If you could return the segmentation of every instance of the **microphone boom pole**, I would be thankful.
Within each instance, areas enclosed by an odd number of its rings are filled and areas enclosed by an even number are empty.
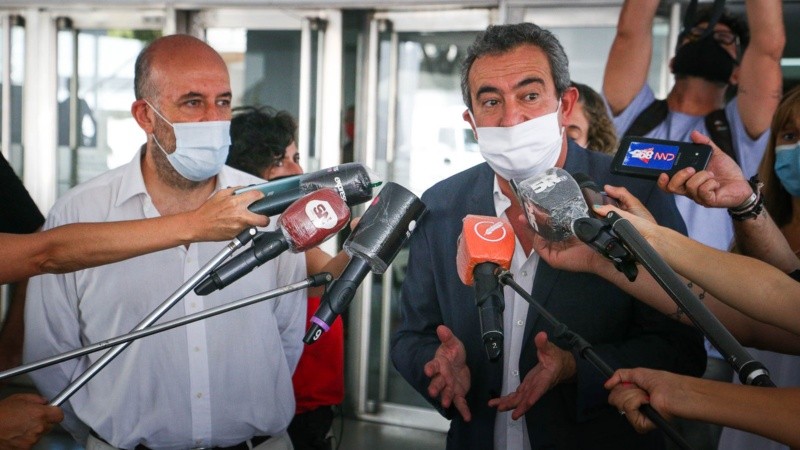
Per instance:
[[[574,332],[552,315],[513,279],[513,275],[506,269],[498,269],[495,274],[500,284],[509,286],[539,312],[542,317],[554,327],[553,336],[566,341],[570,346],[574,350],[598,369],[605,377],[610,378],[615,371],[597,355],[590,343],[578,334]],[[661,429],[682,449],[692,449],[689,445],[673,426],[668,422],[649,404],[643,404],[638,409]]]
[[[616,235],[660,285],[703,333],[711,344],[716,348],[736,371],[742,384],[765,387],[775,387],[765,366],[760,362],[754,359],[709,310],[706,306],[699,302],[694,294],[682,281],[675,272],[660,256],[628,220],[611,211],[606,218]]]
[[[186,316],[126,334],[111,338],[77,349],[35,362],[0,372],[0,380],[23,374],[91,353],[111,347],[118,344],[126,343],[184,325],[280,296],[292,292],[309,287],[321,286],[332,281],[332,275],[327,271],[311,276],[302,281],[294,283],[259,294],[235,301]]]
[[[151,325],[161,317],[196,286],[204,277],[238,249],[251,240],[257,232],[255,228],[249,228],[241,233],[229,243],[195,274],[183,284],[167,299],[140,322],[132,331],[138,331],[146,328]],[[49,404],[53,406],[59,406],[68,399],[125,349],[131,342],[126,342],[112,348],[96,361],[82,374],[57,395]]]

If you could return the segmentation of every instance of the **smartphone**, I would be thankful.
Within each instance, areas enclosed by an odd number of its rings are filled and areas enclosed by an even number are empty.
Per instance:
[[[694,167],[698,172],[705,169],[711,156],[712,149],[709,145],[632,136],[627,136],[622,139],[618,150],[612,162],[611,172],[615,174],[651,179],[657,179],[661,173],[667,173],[670,177],[678,171],[687,167]]]

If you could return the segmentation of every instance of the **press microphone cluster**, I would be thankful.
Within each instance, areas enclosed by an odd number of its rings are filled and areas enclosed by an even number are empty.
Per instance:
[[[595,217],[589,215],[587,200],[593,204],[599,202],[612,203],[612,199],[603,200],[604,195],[590,178],[583,174],[576,174],[576,178],[582,179],[581,187],[568,172],[555,166],[542,173],[520,182],[512,181],[511,185],[524,209],[529,223],[536,232],[546,240],[556,242],[565,240],[573,236],[588,244],[608,259],[632,281],[636,278],[638,271],[635,258],[613,233],[610,225]]]
[[[238,189],[233,193],[238,194],[252,190],[260,190],[265,197],[251,204],[248,209],[255,213],[270,216],[282,213],[293,203],[305,195],[320,189],[329,188],[334,189],[341,198],[351,207],[369,201],[373,195],[373,188],[378,186],[382,183],[375,173],[359,163],[348,163],[302,175],[294,176]]]
[[[227,286],[263,264],[287,250],[297,253],[305,251],[318,245],[333,236],[349,222],[350,212],[345,202],[334,189],[324,188],[307,194],[295,202],[285,210],[278,220],[278,228],[274,231],[261,233],[254,238],[251,247],[237,255],[211,272],[194,290],[197,295],[205,295]]]
[[[408,239],[426,210],[424,203],[412,193],[397,183],[388,182],[362,216],[359,222],[343,245],[344,250],[352,257],[339,278],[333,282],[322,296],[320,305],[311,320],[311,325],[303,340],[307,345],[316,342],[340,314],[344,312],[355,295],[359,285],[370,271],[379,274],[384,273],[403,245]]]
[[[503,322],[504,300],[503,289],[496,276],[497,269],[509,270],[515,247],[515,239],[513,229],[505,219],[486,216],[468,215],[463,220],[462,232],[459,238],[456,261],[458,276],[464,284],[474,287],[476,304],[479,314],[482,339],[489,359],[495,361],[502,355],[503,345]]]

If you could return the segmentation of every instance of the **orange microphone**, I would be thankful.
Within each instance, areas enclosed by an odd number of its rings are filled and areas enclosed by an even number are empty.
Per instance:
[[[459,236],[456,260],[458,276],[464,284],[474,287],[476,304],[478,308],[483,342],[490,360],[495,361],[501,356],[503,347],[503,316],[504,304],[503,287],[499,284],[495,272],[497,268],[509,269],[514,252],[515,239],[512,227],[506,219],[488,216],[468,215],[463,220],[462,234]]]

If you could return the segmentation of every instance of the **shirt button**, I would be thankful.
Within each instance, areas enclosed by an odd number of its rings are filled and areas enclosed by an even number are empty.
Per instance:
[[[190,305],[191,308],[196,308],[196,304],[195,302],[191,302]]]
[[[512,373],[514,376],[518,376],[519,375],[519,371],[517,370],[513,370]]]
[[[199,391],[196,395],[196,396],[198,399],[202,398],[203,394],[200,392]]]
[[[195,352],[199,352],[200,350],[201,349],[197,346],[195,346],[194,349]]]
[[[523,277],[527,277],[528,273],[527,275],[527,271],[522,271],[522,275]]]
[[[516,323],[517,326],[523,326],[524,324],[523,320],[518,320]]]

